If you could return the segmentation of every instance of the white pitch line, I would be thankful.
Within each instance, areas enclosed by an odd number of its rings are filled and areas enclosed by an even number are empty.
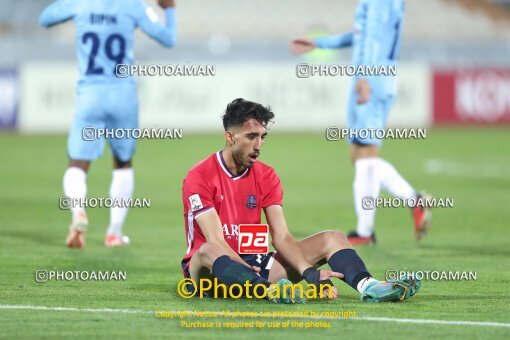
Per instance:
[[[85,312],[108,313],[135,314],[150,314],[154,312],[148,311],[138,310],[118,309],[114,309],[102,308],[103,309],[86,308],[59,307],[34,306],[25,305],[0,305],[0,309],[11,309],[34,310],[38,310],[61,311],[72,311]]]
[[[388,322],[405,323],[428,324],[458,325],[482,326],[505,327],[510,328],[510,323],[488,322],[464,321],[449,321],[443,320],[421,319],[401,319],[395,318],[373,317],[358,317],[352,319],[371,321]]]
[[[510,323],[492,322],[464,321],[451,321],[443,320],[421,319],[388,318],[382,317],[353,317],[349,318],[326,316],[300,316],[296,317],[278,316],[279,318],[298,319],[313,319],[342,320],[356,320],[382,322],[408,323],[417,324],[430,324],[453,325],[483,326],[496,327],[503,327],[510,328]],[[86,308],[60,307],[32,306],[27,305],[0,305],[0,309],[36,310],[53,311],[69,311],[84,312],[107,313],[134,314],[154,314],[155,311],[136,310],[126,309],[116,309],[100,308],[102,309]],[[177,314],[181,313],[191,315],[193,315],[194,311],[166,311],[164,312]],[[223,312],[216,312],[217,316],[221,316]]]
[[[425,163],[425,170],[427,174],[434,175],[446,175],[458,177],[457,176],[475,178],[510,178],[510,167],[506,165],[494,163],[474,162],[462,162],[451,160],[427,159]]]

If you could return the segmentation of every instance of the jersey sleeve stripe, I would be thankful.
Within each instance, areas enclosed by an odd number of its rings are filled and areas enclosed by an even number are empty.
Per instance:
[[[208,212],[212,210],[213,208],[214,210],[214,206],[207,206],[209,207],[204,207],[204,208],[194,213],[194,216],[195,220],[200,216],[203,214]]]

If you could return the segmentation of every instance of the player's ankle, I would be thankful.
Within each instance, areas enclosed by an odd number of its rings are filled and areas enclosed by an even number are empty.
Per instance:
[[[366,289],[370,286],[375,283],[379,283],[380,281],[375,279],[372,277],[367,277],[363,279],[357,284],[357,289],[359,293],[363,294]]]

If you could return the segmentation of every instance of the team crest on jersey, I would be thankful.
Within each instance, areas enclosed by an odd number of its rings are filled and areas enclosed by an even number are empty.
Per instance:
[[[200,198],[198,194],[195,194],[191,196],[190,195],[189,199],[191,206],[191,210],[194,212],[203,208],[203,205]]]
[[[250,208],[251,209],[256,208],[257,206],[256,200],[256,196],[254,195],[248,195],[247,198],[246,207]]]

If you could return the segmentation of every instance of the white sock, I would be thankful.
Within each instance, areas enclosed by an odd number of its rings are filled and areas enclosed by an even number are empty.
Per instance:
[[[132,168],[128,168],[124,169],[114,169],[112,175],[112,180],[110,188],[110,196],[112,199],[119,198],[131,198],[134,190],[134,172]],[[112,234],[121,237],[122,235],[122,228],[129,209],[126,207],[112,207],[110,210],[110,224],[107,231],[107,234]]]
[[[357,284],[357,288],[358,292],[362,294],[371,282],[379,282],[379,281],[371,277],[368,277],[363,279]]]
[[[69,167],[66,171],[63,178],[63,183],[64,195],[68,197],[72,200],[79,199],[85,199],[87,190],[86,183],[86,172],[80,168],[76,167]],[[76,220],[77,216],[81,214],[85,214],[85,209],[82,207],[76,206],[71,206],[71,212],[73,217],[73,221]]]
[[[364,197],[373,197],[374,199],[378,197],[380,190],[380,178],[377,167],[377,158],[363,158],[356,160],[355,164],[354,195],[354,203],[357,216],[357,223],[356,232],[362,237],[368,237],[374,232],[375,209],[363,209],[363,203]]]
[[[381,187],[392,195],[399,198],[404,199],[416,198],[416,192],[412,186],[406,181],[390,163],[383,159],[379,158],[377,160],[377,170],[380,174]]]

